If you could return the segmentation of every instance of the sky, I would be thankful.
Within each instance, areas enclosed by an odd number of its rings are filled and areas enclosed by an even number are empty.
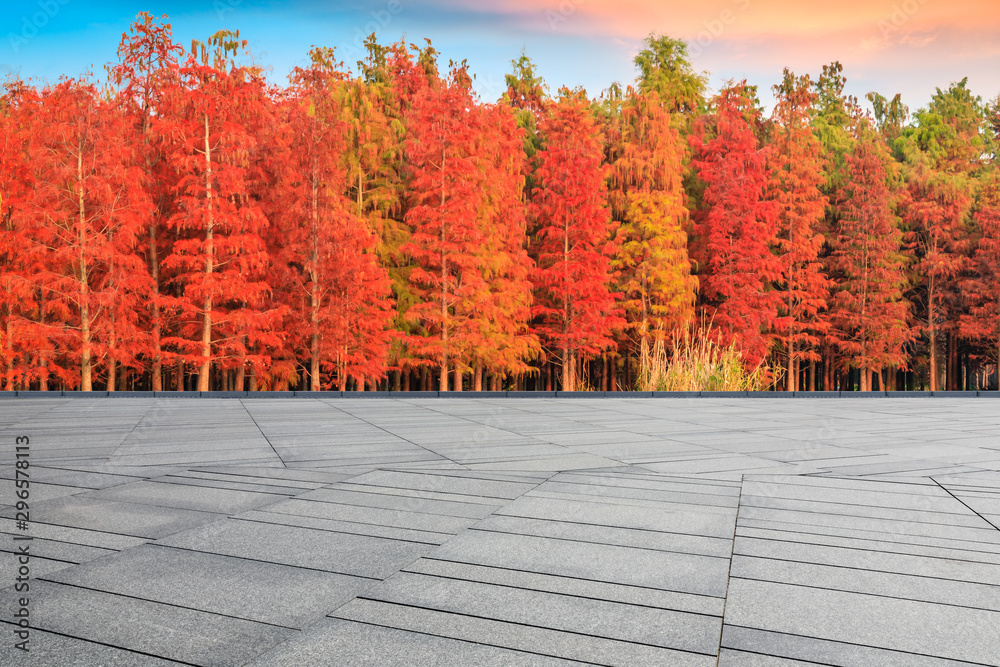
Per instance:
[[[765,107],[771,106],[771,86],[780,81],[783,68],[817,78],[823,65],[839,59],[848,80],[847,91],[861,99],[871,90],[890,97],[898,92],[912,111],[926,105],[935,91],[968,76],[970,89],[987,101],[1000,96],[1000,0],[844,0],[820,3],[808,0],[506,0],[358,0],[347,2],[242,0],[152,1],[8,0],[0,6],[0,77],[12,72],[39,82],[54,82],[62,75],[74,77],[89,71],[103,78],[105,64],[115,61],[119,39],[140,11],[167,16],[177,42],[189,48],[192,39],[204,40],[220,28],[239,29],[257,63],[267,68],[271,81],[282,84],[293,67],[306,64],[311,46],[336,46],[338,57],[350,66],[363,57],[362,39],[374,31],[382,44],[404,39],[422,45],[427,37],[441,54],[438,64],[445,70],[449,60],[467,60],[481,99],[494,102],[502,93],[511,61],[526,52],[554,94],[561,86],[584,87],[593,98],[612,83],[631,84],[637,73],[632,61],[650,32],[686,40],[695,70],[707,72],[713,92],[732,79],[756,84]]]

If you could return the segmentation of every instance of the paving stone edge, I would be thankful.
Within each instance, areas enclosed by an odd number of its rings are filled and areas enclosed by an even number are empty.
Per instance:
[[[752,391],[654,392],[626,391],[607,392],[525,391],[442,392],[438,391],[415,391],[411,392],[377,391],[360,392],[352,391],[188,391],[88,391],[0,391],[0,398],[241,398],[311,398],[316,399],[339,398],[387,398],[410,399],[433,398],[465,399],[522,398],[559,398],[580,399],[603,398],[918,398],[945,397],[949,398],[1000,397],[1000,391],[993,390],[963,391],[874,391],[866,392],[844,391],[800,391],[788,392]]]

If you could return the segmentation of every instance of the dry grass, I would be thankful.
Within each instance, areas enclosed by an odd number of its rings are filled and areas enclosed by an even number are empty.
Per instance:
[[[681,336],[675,334],[669,354],[661,336],[653,345],[652,350],[644,342],[640,355],[641,368],[638,380],[638,391],[760,391],[768,389],[773,381],[772,371],[763,362],[753,369],[746,369],[740,353],[734,344],[724,348],[711,340],[706,327],[702,326],[693,338],[690,331]]]

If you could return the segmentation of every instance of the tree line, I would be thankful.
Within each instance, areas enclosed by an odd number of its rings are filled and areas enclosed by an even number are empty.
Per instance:
[[[651,351],[688,332],[738,350],[747,368],[763,368],[775,389],[954,389],[991,387],[1000,356],[1000,174],[995,163],[1000,107],[954,82],[912,115],[900,98],[868,93],[871,113],[845,92],[843,68],[835,61],[814,78],[785,70],[766,114],[752,84],[732,81],[710,96],[705,73],[694,71],[684,41],[650,34],[637,58],[634,84],[614,84],[595,98],[564,86],[553,95],[526,54],[513,62],[501,100],[479,100],[466,62],[440,66],[434,46],[366,41],[366,58],[348,69],[330,48],[314,48],[282,87],[269,84],[236,32],[222,31],[186,50],[174,42],[169,24],[142,13],[126,33],[102,83],[87,75],[38,86],[9,77],[0,98],[0,385],[3,389],[354,390],[634,389]]]

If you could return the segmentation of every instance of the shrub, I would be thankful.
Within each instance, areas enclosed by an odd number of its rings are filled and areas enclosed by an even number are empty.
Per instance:
[[[657,338],[651,349],[644,341],[640,351],[640,374],[638,380],[638,391],[758,391],[768,389],[774,381],[772,369],[762,362],[754,368],[747,368],[735,343],[727,347],[723,347],[713,340],[707,328],[703,325],[693,337],[690,331],[685,331],[682,337],[675,333],[669,353],[662,336]]]

